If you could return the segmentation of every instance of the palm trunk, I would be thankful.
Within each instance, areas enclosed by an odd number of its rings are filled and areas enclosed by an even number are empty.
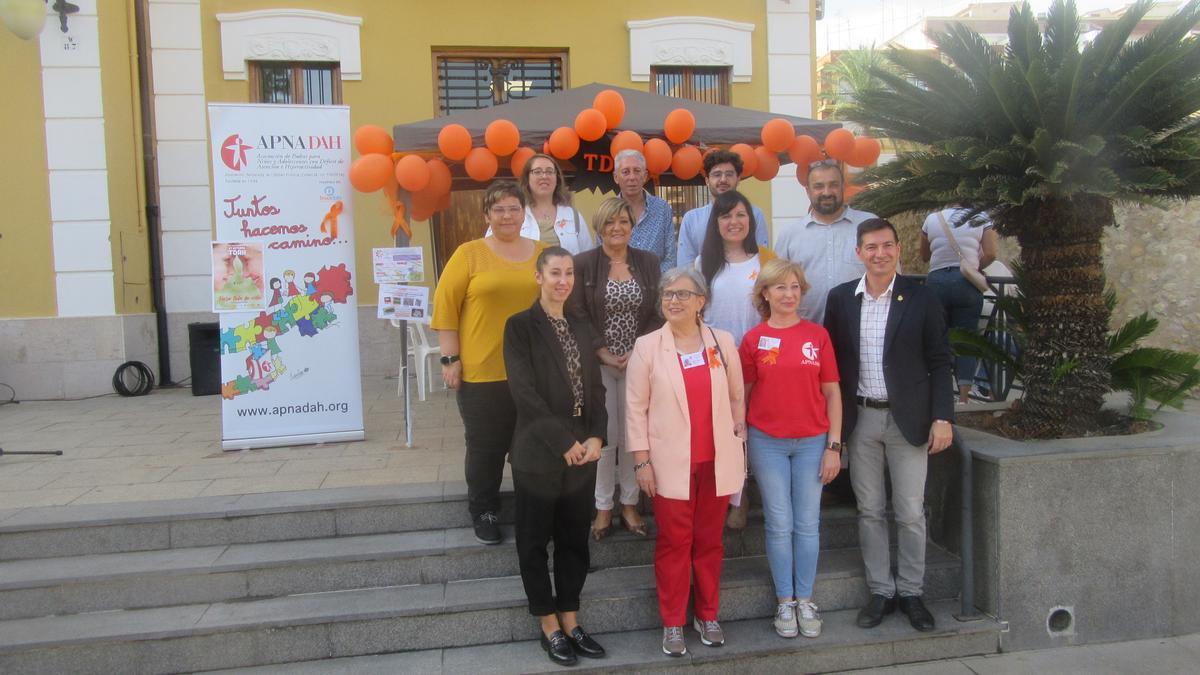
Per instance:
[[[1105,283],[1103,271],[1101,239],[1104,228],[1115,222],[1111,202],[1097,197],[1044,201],[1035,208],[1025,209],[1024,222],[1014,223],[1022,250],[1025,343],[1023,349],[1025,396],[1008,421],[1025,438],[1051,438],[1079,436],[1095,430],[1109,384],[1109,360],[1106,347],[1110,315],[1103,298]]]

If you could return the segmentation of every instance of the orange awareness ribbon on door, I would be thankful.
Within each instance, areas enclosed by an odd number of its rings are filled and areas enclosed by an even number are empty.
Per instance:
[[[343,212],[343,202],[339,200],[333,203],[321,222],[320,231],[327,234],[330,239],[336,239],[338,230],[337,223],[338,216]]]

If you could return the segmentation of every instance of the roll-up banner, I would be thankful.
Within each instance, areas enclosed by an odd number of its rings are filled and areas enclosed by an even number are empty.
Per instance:
[[[364,439],[351,190],[348,180],[351,141],[348,107],[340,106],[209,104],[209,114],[216,230],[213,252],[213,306],[220,314],[222,446],[226,450],[359,440]]]

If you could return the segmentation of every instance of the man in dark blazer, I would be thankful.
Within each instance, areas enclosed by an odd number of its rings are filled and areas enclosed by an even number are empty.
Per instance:
[[[862,279],[841,284],[829,292],[824,323],[835,349],[843,400],[843,438],[848,439],[850,479],[858,502],[860,543],[871,599],[857,617],[859,627],[873,628],[898,606],[917,630],[933,630],[934,620],[922,601],[926,536],[924,512],[924,493],[928,456],[945,450],[951,444],[953,415],[952,360],[947,340],[943,310],[935,295],[925,286],[896,274],[901,249],[894,226],[885,219],[871,218],[858,225],[856,253],[867,269]],[[886,515],[885,464],[891,477],[892,503],[898,530],[897,576],[891,574],[888,524]]]

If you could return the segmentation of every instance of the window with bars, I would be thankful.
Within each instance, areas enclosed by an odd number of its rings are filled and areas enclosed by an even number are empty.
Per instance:
[[[651,91],[657,94],[722,105],[731,105],[730,67],[693,67],[651,66]],[[684,213],[707,203],[711,199],[707,186],[659,186],[655,193],[670,204],[678,226]]]
[[[540,95],[559,91],[565,88],[565,53],[509,53],[497,54],[454,52],[434,53],[434,59],[437,114],[443,116],[466,110],[473,110],[536,97]]]
[[[336,63],[257,61],[251,63],[250,82],[252,101],[260,103],[328,105],[342,103],[340,68]]]

